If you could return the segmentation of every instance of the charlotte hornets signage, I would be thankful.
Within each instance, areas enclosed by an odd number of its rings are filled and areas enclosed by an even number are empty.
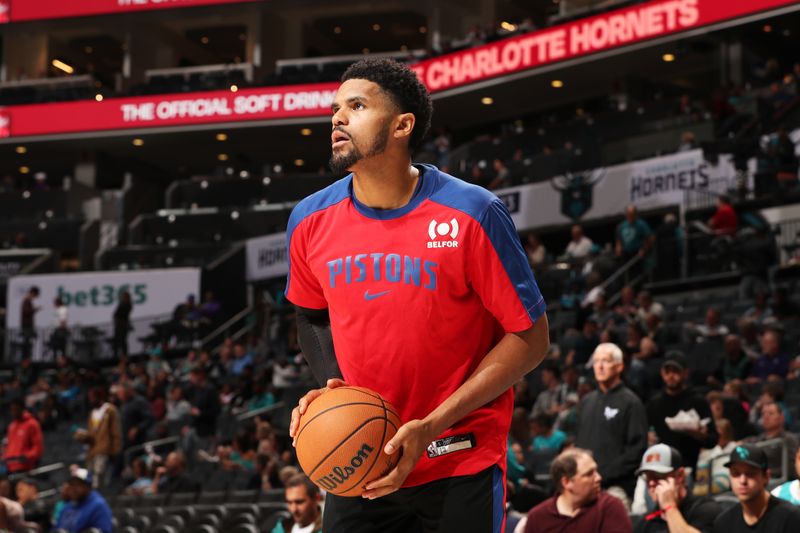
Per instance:
[[[702,191],[713,195],[723,193],[736,186],[736,172],[730,155],[720,155],[716,162],[705,161],[702,150],[694,150],[635,162],[558,176],[548,182],[539,183],[497,190],[496,195],[505,202],[518,229],[525,230],[611,216],[621,215],[627,205],[633,204],[643,209],[651,209],[678,205],[686,202],[685,195],[687,191]]]
[[[248,239],[246,243],[247,268],[246,277],[249,282],[284,277],[288,274],[288,262],[286,250],[286,233],[280,233]]]

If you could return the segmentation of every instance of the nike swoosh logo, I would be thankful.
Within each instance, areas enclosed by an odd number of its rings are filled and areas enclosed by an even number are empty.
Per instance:
[[[364,294],[364,298],[368,301],[373,300],[389,293],[392,290],[387,290],[382,292],[371,294],[370,295],[369,290],[366,290]]]

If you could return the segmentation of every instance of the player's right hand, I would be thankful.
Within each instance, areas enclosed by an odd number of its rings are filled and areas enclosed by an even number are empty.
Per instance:
[[[319,389],[314,389],[305,394],[299,401],[297,406],[292,411],[291,420],[289,430],[289,434],[292,439],[292,445],[295,446],[296,442],[296,436],[300,418],[306,411],[308,405],[325,392],[330,389],[348,385],[342,379],[329,379],[326,383],[326,387]]]

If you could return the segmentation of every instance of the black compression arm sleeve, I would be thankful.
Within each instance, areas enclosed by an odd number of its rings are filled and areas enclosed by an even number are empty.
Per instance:
[[[327,309],[318,310],[296,307],[298,338],[303,354],[314,376],[320,387],[324,387],[328,378],[342,378],[342,374],[339,368],[334,351],[329,315]]]

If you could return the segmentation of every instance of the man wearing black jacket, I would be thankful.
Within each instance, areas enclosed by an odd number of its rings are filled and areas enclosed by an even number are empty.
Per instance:
[[[677,449],[683,459],[683,466],[695,470],[698,456],[701,448],[709,449],[715,447],[719,438],[708,401],[686,386],[688,374],[685,358],[682,353],[674,351],[667,354],[660,371],[664,387],[663,391],[651,399],[647,405],[647,416],[650,427],[654,428],[660,442]],[[673,430],[667,422],[667,418],[672,418],[682,412],[688,415],[693,412],[697,415],[698,423],[697,428],[679,427]]]
[[[624,366],[622,350],[614,343],[603,343],[598,346],[592,356],[593,369],[599,388],[585,396],[578,408],[578,431],[575,446],[591,450],[603,480],[602,485],[611,494],[619,497],[630,507],[628,498],[632,496],[635,485],[635,473],[647,445],[647,419],[644,406],[639,398],[620,381]]]

